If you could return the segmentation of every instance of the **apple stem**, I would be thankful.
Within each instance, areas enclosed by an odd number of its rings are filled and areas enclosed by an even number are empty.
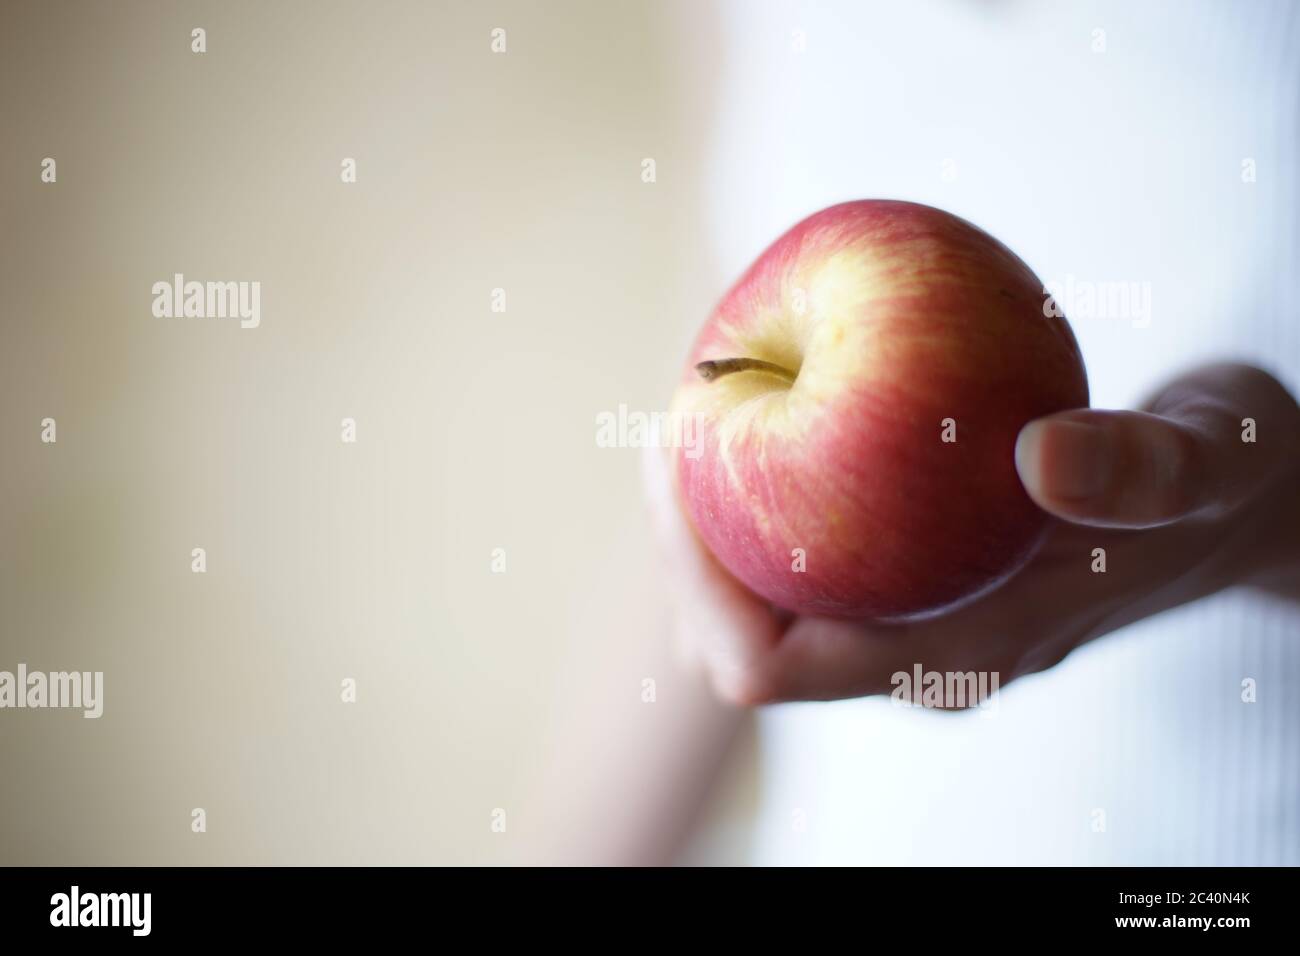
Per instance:
[[[711,381],[724,375],[744,371],[761,371],[776,375],[791,383],[796,380],[796,373],[774,363],[752,358],[730,358],[726,359],[704,361],[697,364],[695,369],[705,381]]]

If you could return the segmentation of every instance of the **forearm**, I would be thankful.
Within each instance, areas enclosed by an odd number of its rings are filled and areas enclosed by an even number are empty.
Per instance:
[[[652,641],[649,646],[628,644],[595,661],[587,657],[578,666],[577,691],[566,698],[538,798],[545,808],[536,823],[544,830],[531,842],[526,855],[529,862],[558,865],[662,865],[674,862],[700,814],[746,714],[719,703],[701,675],[689,670],[672,656],[666,638]]]

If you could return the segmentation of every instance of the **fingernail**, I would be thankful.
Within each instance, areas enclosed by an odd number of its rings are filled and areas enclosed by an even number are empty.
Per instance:
[[[1081,422],[1058,419],[1045,419],[1032,422],[1022,429],[1016,445],[1016,466],[1026,487],[1040,497],[1062,499],[1084,499],[1094,497],[1104,492],[1110,484],[1113,462],[1112,446],[1108,430],[1102,427]]]

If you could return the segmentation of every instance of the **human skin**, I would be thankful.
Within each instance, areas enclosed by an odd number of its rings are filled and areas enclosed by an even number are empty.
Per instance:
[[[1071,410],[1032,421],[1020,432],[1015,451],[1016,469],[1031,499],[1056,519],[1036,557],[1008,583],[974,603],[929,621],[886,625],[796,616],[774,609],[728,575],[695,536],[674,497],[667,463],[654,461],[647,480],[676,613],[677,639],[723,700],[741,706],[800,700],[828,700],[891,692],[891,675],[921,662],[927,670],[998,672],[1001,685],[1057,664],[1076,648],[1137,621],[1235,585],[1253,585],[1295,596],[1300,588],[1300,407],[1278,380],[1258,369],[1238,363],[1199,368],[1167,384],[1137,411]],[[1105,549],[1106,573],[1091,570],[1097,548]],[[1242,441],[1244,419],[1255,420],[1256,441]]]

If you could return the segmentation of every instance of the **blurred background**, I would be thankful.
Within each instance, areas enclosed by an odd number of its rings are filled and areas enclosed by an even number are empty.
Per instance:
[[[935,0],[907,4],[695,2],[9,2],[0,16],[0,243],[0,669],[104,671],[104,717],[33,710],[0,712],[0,864],[481,863],[564,860],[583,841],[611,860],[645,806],[678,804],[679,838],[661,854],[689,862],[933,859],[890,821],[899,806],[866,804],[883,778],[839,776],[833,764],[886,766],[921,747],[937,768],[919,791],[946,793],[976,723],[877,723],[877,701],[775,709],[700,744],[717,771],[698,792],[676,793],[635,741],[691,741],[690,724],[715,720],[693,677],[665,665],[666,612],[642,497],[638,451],[596,447],[599,413],[665,408],[689,340],[727,284],[787,225],[833,201],[874,196],[924,201],[967,217],[1009,244],[1045,279],[1145,282],[1150,315],[1074,320],[1098,406],[1131,405],[1170,371],[1199,358],[1300,356],[1295,322],[1242,331],[1245,318],[1294,294],[1295,235],[1296,4],[1084,4]],[[1095,694],[1159,698],[1152,656],[1174,634],[1081,652],[1073,679],[1035,676],[1004,707],[1058,705],[1088,715],[1083,739],[1119,741]],[[1018,783],[1027,805],[1056,807],[1081,779],[1100,781],[1069,813],[1128,806],[1120,763],[1097,776],[1052,745],[1057,723],[1003,740],[1039,769]],[[1025,807],[1013,802],[992,815],[946,816],[932,838],[974,859],[1091,860],[1086,823],[1051,843],[1006,834]],[[154,282],[186,279],[261,282],[261,325],[152,315]],[[1211,832],[1239,803],[1173,809],[1171,823]],[[1185,739],[1172,716],[1143,727],[1154,754]],[[1178,835],[1143,833],[1145,860],[1177,862]],[[1169,819],[1161,798],[1127,815]],[[1213,759],[1168,785],[1192,788]],[[57,420],[57,443],[40,441],[44,418]],[[205,548],[207,571],[192,572],[192,549]]]
[[[663,409],[690,335],[720,289],[699,214],[711,69],[688,78],[681,65],[711,58],[711,15],[690,5],[574,3],[54,3],[5,4],[0,43],[5,148],[0,152],[3,413],[0,417],[0,669],[104,671],[105,715],[13,710],[0,713],[0,860],[9,863],[468,863],[510,857],[510,839],[530,830],[530,779],[543,765],[567,648],[650,645],[660,628],[634,449],[597,449],[594,424],[601,409]],[[261,325],[153,317],[151,286],[180,272],[190,279],[261,281]],[[206,809],[208,832],[191,833],[191,809]],[[43,418],[57,420],[57,443],[40,442]],[[356,705],[341,703],[342,679],[356,680]],[[57,182],[41,182],[43,158],[56,159]],[[193,548],[206,549],[207,572],[191,572]],[[206,54],[191,52],[194,27],[206,29]],[[356,419],[356,443],[342,442],[342,418]],[[657,160],[657,182],[641,182],[645,157]],[[492,53],[493,29],[505,28],[506,53]],[[342,182],[343,159],[356,159],[356,183]],[[506,835],[490,829],[495,809],[506,810]],[[625,676],[635,706],[643,674]],[[496,548],[504,549],[506,573],[491,572]],[[504,289],[505,312],[493,312],[493,289]]]

